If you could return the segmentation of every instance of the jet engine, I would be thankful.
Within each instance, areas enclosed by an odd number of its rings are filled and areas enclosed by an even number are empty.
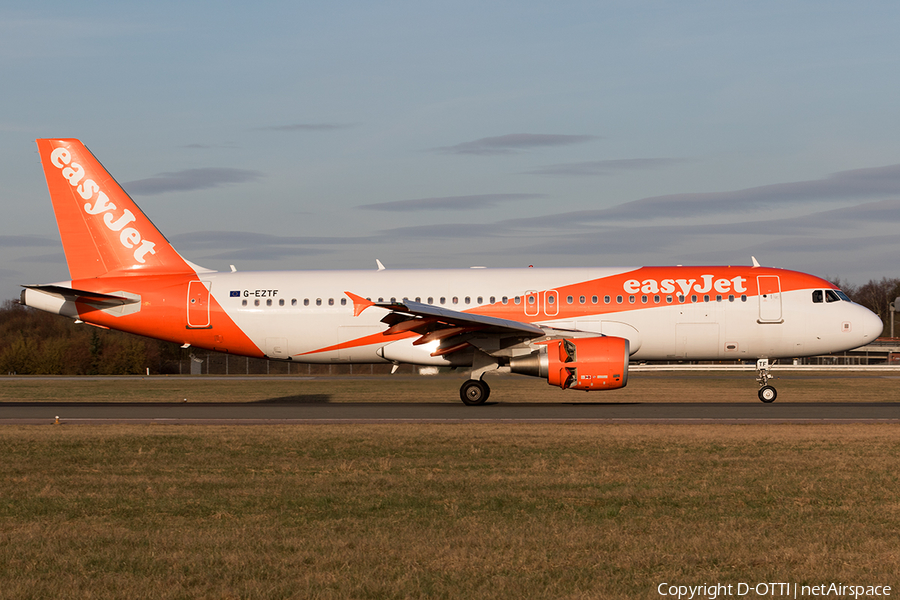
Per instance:
[[[516,373],[546,378],[549,384],[566,389],[595,390],[618,389],[626,386],[627,381],[629,354],[629,340],[619,337],[606,336],[602,337],[578,338],[554,340],[528,355],[510,359],[510,371]]]

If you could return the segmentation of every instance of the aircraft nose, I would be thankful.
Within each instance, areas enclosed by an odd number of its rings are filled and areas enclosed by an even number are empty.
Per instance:
[[[871,311],[861,306],[859,307],[861,315],[858,318],[861,326],[860,329],[865,344],[867,344],[875,340],[883,332],[883,324],[879,316]]]

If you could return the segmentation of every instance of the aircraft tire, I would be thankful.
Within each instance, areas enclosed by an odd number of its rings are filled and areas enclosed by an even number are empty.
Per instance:
[[[475,406],[484,404],[487,400],[490,394],[490,389],[488,385],[481,380],[468,380],[462,384],[460,391],[460,397],[463,403],[470,406]]]
[[[777,396],[777,392],[774,387],[766,385],[759,389],[758,396],[761,401],[765,403],[773,403]]]

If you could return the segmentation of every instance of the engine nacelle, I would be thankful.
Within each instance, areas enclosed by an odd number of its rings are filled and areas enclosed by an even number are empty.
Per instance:
[[[629,340],[622,338],[609,336],[599,337],[563,339],[551,341],[541,348],[527,356],[512,358],[510,362],[511,372],[546,378],[549,384],[566,389],[598,390],[623,388],[627,383],[629,355]]]

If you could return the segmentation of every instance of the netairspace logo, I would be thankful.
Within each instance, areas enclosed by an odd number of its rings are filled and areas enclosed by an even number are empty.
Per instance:
[[[787,582],[765,582],[753,584],[743,582],[735,584],[677,585],[664,582],[657,585],[657,591],[660,596],[682,600],[703,599],[712,600],[734,598],[851,598],[855,599],[891,597],[892,586],[876,585],[846,585],[842,583],[836,583],[813,585],[805,585]]]

